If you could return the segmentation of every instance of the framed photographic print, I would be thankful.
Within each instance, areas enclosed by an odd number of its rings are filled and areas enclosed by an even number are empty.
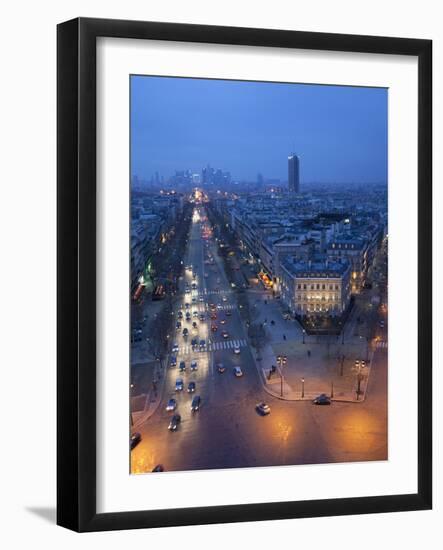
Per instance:
[[[432,192],[431,107],[432,43],[426,40],[81,18],[58,25],[58,524],[77,531],[91,531],[429,509],[432,504],[431,348],[432,340],[431,208]]]

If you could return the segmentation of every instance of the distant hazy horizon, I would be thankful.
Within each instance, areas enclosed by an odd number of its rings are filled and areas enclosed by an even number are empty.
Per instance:
[[[287,156],[294,152],[300,157],[300,182],[307,185],[386,184],[387,177],[387,89],[375,88],[198,79],[165,77],[131,76],[131,174],[147,182],[157,173],[167,181],[177,170],[188,170],[198,174],[208,164],[214,168],[229,171],[235,181],[255,182],[259,173],[266,179],[279,179],[283,186],[287,180]]]

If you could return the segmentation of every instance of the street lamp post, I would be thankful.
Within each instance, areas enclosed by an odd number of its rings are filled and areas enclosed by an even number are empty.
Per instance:
[[[304,398],[304,385],[305,379],[303,378],[301,378],[302,386],[302,392],[301,397]]]
[[[283,397],[283,373],[282,369],[283,365],[285,365],[287,360],[287,356],[283,355],[278,355],[277,358],[277,362],[279,366],[280,370],[281,384],[281,397]]]

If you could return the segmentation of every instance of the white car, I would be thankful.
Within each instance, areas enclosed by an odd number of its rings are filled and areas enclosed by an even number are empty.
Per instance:
[[[236,346],[235,346],[233,350],[234,354],[238,355],[239,353],[240,355],[240,347]]]
[[[240,367],[236,366],[235,368],[234,366],[234,375],[237,377],[242,377],[243,375],[243,373]]]
[[[199,302],[204,302],[204,297],[202,296],[199,297]]]

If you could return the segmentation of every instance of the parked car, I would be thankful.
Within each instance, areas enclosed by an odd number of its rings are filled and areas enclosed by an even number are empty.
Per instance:
[[[181,321],[177,321],[176,324],[176,329],[179,330],[181,329],[182,325]]]
[[[205,349],[206,347],[206,343],[204,339],[201,339],[199,345],[200,349]]]
[[[171,367],[175,367],[177,364],[177,360],[176,356],[172,355],[174,356],[171,356],[170,361],[170,365]]]
[[[238,377],[242,377],[243,375],[243,373],[240,367],[239,366],[235,366],[233,370],[235,376]]]
[[[176,409],[177,403],[175,399],[174,398],[170,398],[172,399],[169,399],[166,407],[166,411],[172,411]]]
[[[183,389],[183,379],[179,378],[176,381],[175,387],[175,391],[182,391]]]
[[[178,414],[174,414],[168,426],[168,429],[171,431],[176,431],[180,422],[181,422],[181,416]]]
[[[256,407],[255,407],[258,413],[264,416],[270,414],[271,411],[270,406],[263,402],[256,404]]]
[[[201,403],[201,399],[200,396],[196,395],[193,399],[191,405],[191,411],[194,412],[198,411],[200,408]]]
[[[331,399],[328,395],[324,394],[320,394],[320,395],[316,397],[313,401],[313,404],[320,405],[331,405]]]
[[[189,382],[187,391],[189,392],[187,393],[191,393],[195,392],[196,387],[196,383],[194,381],[190,381],[192,382]]]
[[[178,353],[179,349],[179,347],[177,343],[174,343],[172,347],[172,352],[174,353]]]
[[[137,432],[135,432],[131,434],[130,441],[130,449],[132,450],[141,440],[141,434]]]
[[[197,338],[193,338],[191,341],[191,345],[193,348],[198,345],[198,340]]]
[[[198,364],[196,360],[192,360],[190,365],[191,371],[194,371],[198,369]]]

